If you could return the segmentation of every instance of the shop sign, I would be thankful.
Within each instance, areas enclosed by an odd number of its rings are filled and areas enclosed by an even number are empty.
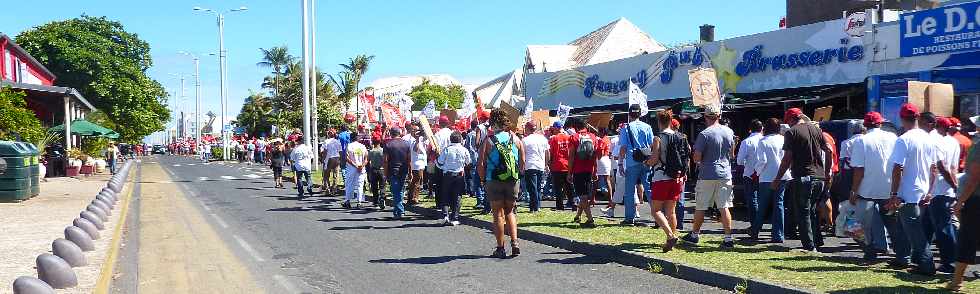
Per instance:
[[[685,65],[689,65],[694,67],[698,67],[702,65],[705,59],[703,55],[701,46],[698,46],[681,52],[669,51],[661,66],[660,77],[661,84],[669,84],[672,80],[674,71],[678,66]]]
[[[856,12],[850,14],[845,18],[844,25],[845,25],[844,30],[849,36],[854,37],[863,37],[866,29],[866,12]]]
[[[628,90],[628,81],[631,80],[641,88],[646,87],[647,75],[646,70],[641,70],[634,75],[634,76],[624,80],[604,81],[600,80],[598,74],[594,74],[585,79],[584,96],[590,98],[597,93],[604,94],[601,96],[614,96],[619,94]]]
[[[842,38],[840,41],[841,46],[837,48],[799,52],[788,54],[783,54],[772,56],[763,56],[763,45],[758,45],[747,51],[742,54],[742,59],[737,65],[735,69],[736,74],[743,77],[755,72],[763,72],[769,70],[776,71],[801,67],[820,66],[836,61],[842,63],[861,60],[864,56],[864,46],[860,44],[848,47],[849,38]]]
[[[945,53],[980,49],[980,2],[969,2],[960,4],[902,14],[900,18],[900,53],[902,57],[907,57]]]

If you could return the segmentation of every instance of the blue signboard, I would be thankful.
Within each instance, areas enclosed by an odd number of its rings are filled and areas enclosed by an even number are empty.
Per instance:
[[[906,57],[975,50],[980,49],[980,2],[970,2],[957,5],[946,6],[938,8],[902,14],[899,22],[900,30],[900,49],[902,57]]]

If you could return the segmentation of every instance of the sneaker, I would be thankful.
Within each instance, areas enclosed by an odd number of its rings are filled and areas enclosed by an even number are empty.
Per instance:
[[[447,225],[451,224],[451,220],[450,222],[448,215],[447,217],[444,217],[443,220],[444,224],[448,224]]]
[[[507,257],[506,251],[505,251],[504,247],[496,247],[496,249],[495,250],[491,256],[497,258],[503,259]]]
[[[687,234],[681,238],[681,241],[691,244],[698,244],[699,242],[699,236],[694,235],[694,234],[689,233]]]
[[[888,262],[888,267],[898,269],[904,269],[909,267],[910,263],[905,261],[901,261],[893,260]]]
[[[634,221],[624,220],[620,222],[620,225],[627,226],[636,226],[636,223]]]
[[[606,208],[601,208],[600,210],[606,217],[610,218],[614,218],[615,216],[615,210],[609,207],[604,207]]]
[[[922,270],[918,267],[914,267],[907,270],[908,273],[915,275],[929,276],[933,276],[937,273],[934,271],[930,271]]]
[[[341,204],[341,206],[344,208],[350,208],[351,206],[349,201],[346,201]]]
[[[586,228],[594,228],[596,227],[596,223],[595,225],[594,220],[589,220],[585,222],[580,224],[581,227]]]
[[[517,245],[512,243],[511,246],[512,250],[511,257],[516,257],[520,255],[521,253],[520,249]]]
[[[954,273],[955,269],[952,265],[946,264],[942,264],[944,265],[939,266],[936,271],[942,273],[951,274],[949,273]]]
[[[456,226],[460,225],[460,222],[455,220],[450,222],[452,226]]]
[[[735,246],[735,244],[733,240],[726,240],[721,243],[720,248],[725,249],[733,249]]]
[[[663,253],[666,253],[671,251],[676,244],[678,240],[678,238],[671,238],[666,241],[663,247]]]

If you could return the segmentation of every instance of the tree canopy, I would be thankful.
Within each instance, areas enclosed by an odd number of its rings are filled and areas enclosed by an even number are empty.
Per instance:
[[[83,16],[77,18],[49,23],[23,32],[16,37],[16,42],[57,76],[55,84],[76,89],[115,124],[121,141],[137,141],[150,134],[164,129],[164,124],[169,118],[169,111],[165,105],[167,94],[161,84],[146,75],[146,71],[152,64],[149,45],[135,34],[126,31],[121,23],[101,17]]]
[[[407,95],[413,98],[413,104],[412,109],[416,111],[423,109],[430,100],[435,100],[436,109],[441,109],[446,105],[453,109],[458,109],[462,104],[466,91],[461,85],[455,85],[444,86],[431,83],[428,79],[424,79],[422,83],[412,88]]]
[[[41,121],[35,116],[33,111],[27,108],[24,91],[15,91],[6,86],[0,89],[0,140],[16,140],[20,135],[20,139],[26,142],[36,142],[40,139],[45,136],[45,130],[41,124]],[[44,146],[39,146],[39,148],[44,148]]]

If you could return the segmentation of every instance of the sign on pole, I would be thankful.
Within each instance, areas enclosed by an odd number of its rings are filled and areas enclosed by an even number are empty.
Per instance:
[[[713,68],[696,68],[688,71],[689,75],[690,87],[694,106],[702,106],[716,104],[714,105],[720,104],[720,99],[721,97],[719,89],[717,77]]]
[[[826,107],[821,107],[814,110],[814,115],[813,120],[818,122],[829,121],[831,118],[833,107],[834,106],[824,106]]]
[[[631,105],[636,104],[640,106],[641,110],[641,116],[646,116],[649,111],[648,108],[648,98],[646,94],[641,91],[643,90],[630,79],[628,87],[628,104]]]
[[[908,103],[915,105],[923,112],[931,112],[938,116],[951,116],[953,112],[954,102],[954,92],[952,84],[922,82],[914,81],[908,81]]]
[[[598,130],[600,130],[608,128],[609,123],[612,119],[613,115],[611,112],[593,112],[589,114],[589,116],[586,122],[590,125],[594,127]]]

